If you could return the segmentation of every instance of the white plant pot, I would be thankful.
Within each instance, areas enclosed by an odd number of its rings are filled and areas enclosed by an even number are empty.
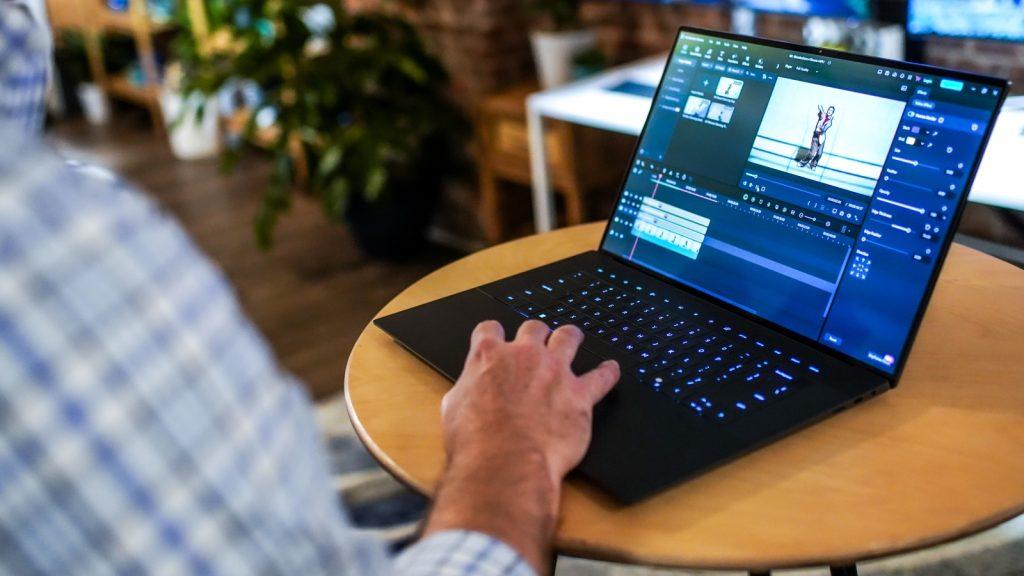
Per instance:
[[[108,101],[104,92],[98,85],[91,83],[81,83],[76,87],[76,91],[84,116],[89,123],[95,125],[103,125],[109,122],[110,115],[110,110]]]
[[[188,160],[207,158],[217,155],[220,149],[217,99],[213,98],[206,99],[197,93],[185,98],[180,92],[166,89],[161,92],[161,107],[166,124],[172,153],[179,159]]]
[[[547,89],[567,83],[572,79],[573,60],[576,56],[597,46],[597,35],[592,29],[566,32],[554,32],[536,31],[531,34],[531,42],[541,87]]]

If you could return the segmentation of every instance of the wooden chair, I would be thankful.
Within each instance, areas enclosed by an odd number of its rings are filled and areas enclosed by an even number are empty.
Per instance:
[[[479,175],[481,220],[487,241],[495,243],[505,240],[509,232],[501,182],[509,182],[529,187],[531,182],[525,102],[527,96],[538,89],[535,84],[527,84],[494,94],[484,99],[479,108],[477,122],[477,135],[479,147]],[[631,138],[553,121],[547,131],[546,143],[552,186],[564,202],[564,223],[575,226],[588,220],[586,191],[601,187],[608,189],[610,196],[621,179],[629,159]]]

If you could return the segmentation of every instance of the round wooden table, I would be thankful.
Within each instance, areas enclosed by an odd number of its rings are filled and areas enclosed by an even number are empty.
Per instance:
[[[968,248],[954,244],[902,379],[897,389],[633,506],[620,506],[581,479],[567,484],[555,544],[557,551],[584,557],[685,568],[761,570],[816,565],[842,565],[942,543],[992,526],[1024,512],[1024,271]],[[360,438],[387,470],[418,491],[431,494],[444,464],[438,403],[451,384],[371,325],[363,331],[349,359],[345,377],[347,406]],[[380,312],[388,314],[596,247],[604,224],[591,224],[535,236],[481,251],[434,272],[405,290]]]

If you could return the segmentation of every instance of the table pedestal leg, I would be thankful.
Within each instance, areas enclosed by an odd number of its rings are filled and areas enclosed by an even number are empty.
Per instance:
[[[857,569],[855,565],[848,565],[846,566],[831,566],[830,569],[831,576],[857,576]],[[751,576],[770,576],[770,571],[752,571],[748,574]]]

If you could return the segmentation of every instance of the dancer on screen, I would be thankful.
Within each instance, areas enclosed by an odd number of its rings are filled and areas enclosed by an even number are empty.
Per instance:
[[[823,109],[820,105],[818,107],[817,120],[808,152],[799,162],[800,167],[810,167],[811,170],[815,170],[823,154],[826,138],[826,134],[832,126],[836,110],[834,106],[829,106],[827,110]]]

